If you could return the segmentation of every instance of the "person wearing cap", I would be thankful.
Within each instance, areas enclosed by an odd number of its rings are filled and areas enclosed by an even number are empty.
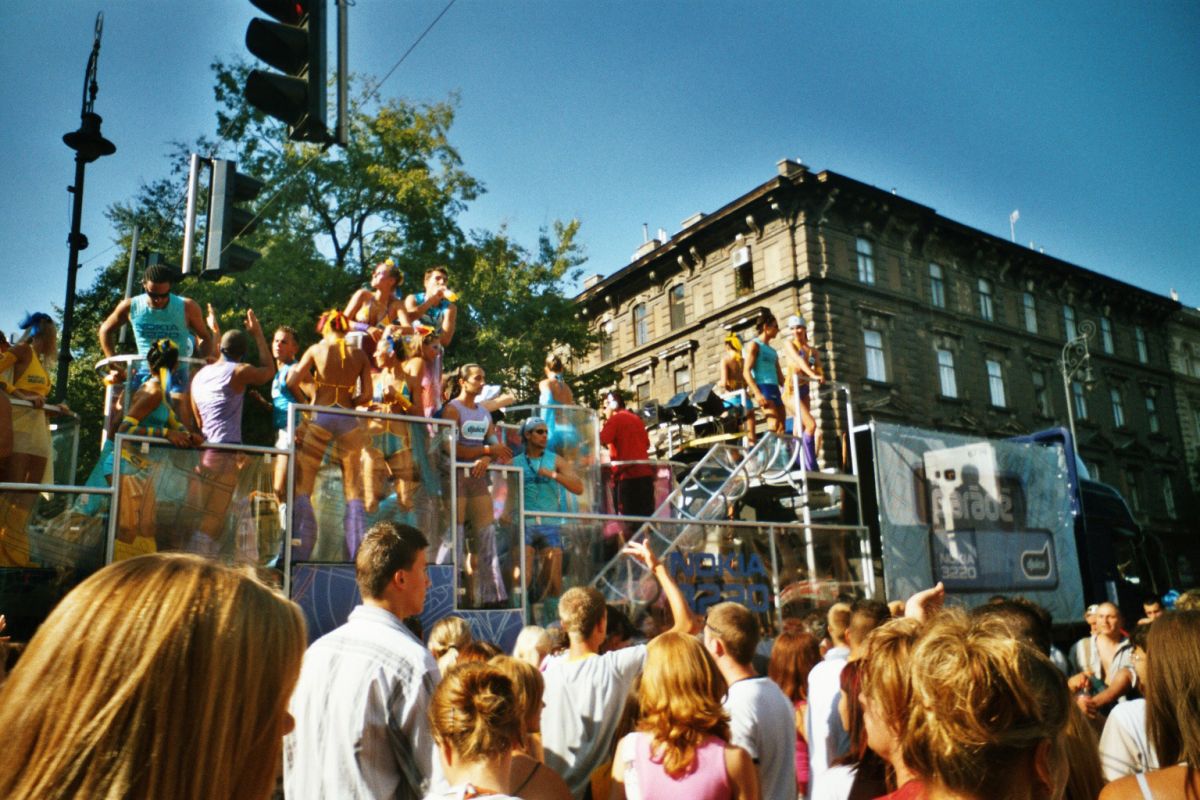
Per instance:
[[[550,430],[547,423],[542,417],[531,416],[521,424],[519,431],[525,450],[513,458],[512,464],[522,470],[524,509],[526,513],[538,511],[560,511],[564,504],[564,491],[579,496],[583,491],[583,482],[571,469],[569,462],[546,448]],[[531,591],[531,599],[542,597],[557,597],[562,591],[562,557],[561,518],[548,516],[536,517],[527,516],[526,533],[526,551],[527,579],[531,588],[536,574],[542,591]],[[542,554],[537,572],[533,568],[535,555],[539,550]]]
[[[202,358],[209,356],[212,350],[212,335],[204,320],[200,306],[193,300],[175,294],[171,291],[179,276],[169,266],[155,263],[146,269],[143,276],[144,294],[122,300],[99,327],[99,341],[106,359],[116,355],[112,336],[125,322],[131,325],[138,354],[144,359],[154,342],[164,339],[173,341],[182,357],[194,356]],[[190,400],[188,396],[189,374],[186,363],[181,363],[171,372],[167,389],[185,427],[193,427]],[[135,374],[129,388],[131,392],[151,377],[149,369],[143,364]],[[125,370],[118,364],[114,364],[108,377],[114,382],[125,382]],[[193,335],[197,344],[193,350]]]
[[[825,379],[817,350],[809,344],[806,322],[802,315],[792,314],[785,321],[785,326],[791,334],[785,343],[785,353],[787,360],[786,380],[783,393],[789,411],[798,407],[802,438],[803,469],[811,471],[817,469],[815,439],[816,423],[811,411],[810,381],[817,381],[823,384]],[[794,423],[793,436],[798,433]]]

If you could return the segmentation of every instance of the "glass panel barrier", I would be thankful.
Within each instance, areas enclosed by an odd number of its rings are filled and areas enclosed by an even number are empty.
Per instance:
[[[870,596],[870,585],[864,578],[864,567],[869,567],[865,529],[854,526],[806,526],[800,523],[761,523],[726,520],[652,521],[644,529],[649,546],[657,553],[681,587],[694,613],[702,616],[711,605],[725,601],[737,601],[760,615],[765,630],[772,630],[777,612],[786,605],[798,612],[827,605],[842,596],[859,597]],[[621,606],[639,628],[648,615],[660,629],[666,621],[667,605],[654,577],[635,559],[622,555],[610,563],[594,582],[612,603]],[[816,555],[812,570],[809,566],[808,541]]]
[[[113,562],[150,552],[181,551],[262,567],[277,566],[282,553],[282,529],[273,487],[274,460],[282,455],[280,450],[242,445],[210,445],[194,448],[176,448],[162,439],[121,434],[114,439],[114,449],[123,455],[113,459],[112,481],[116,487],[115,512],[109,523],[109,551]]]
[[[88,492],[76,486],[0,484],[0,612],[7,616],[8,630],[4,633],[18,641],[27,640],[54,606],[67,592],[104,564],[106,521],[111,498],[107,488]]]
[[[445,543],[439,549],[435,563],[444,564],[452,557],[455,565],[455,608],[467,610],[520,609],[524,604],[522,573],[526,558],[524,529],[521,512],[521,469],[496,465],[476,476],[471,468],[460,463],[456,467],[457,524],[454,537],[455,551],[452,555]]]

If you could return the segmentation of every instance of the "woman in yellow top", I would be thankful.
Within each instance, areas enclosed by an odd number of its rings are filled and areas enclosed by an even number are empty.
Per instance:
[[[12,382],[0,381],[0,388],[12,398],[27,401],[32,407],[21,404],[12,406],[12,451],[4,466],[2,477],[5,482],[44,483],[50,478],[51,436],[43,407],[51,389],[51,382],[42,360],[53,356],[57,343],[57,326],[48,314],[36,312],[26,316],[20,325],[24,333],[19,342],[0,357],[0,374],[12,369]],[[0,500],[0,564],[30,566],[26,523],[37,495],[30,492],[12,492]]]

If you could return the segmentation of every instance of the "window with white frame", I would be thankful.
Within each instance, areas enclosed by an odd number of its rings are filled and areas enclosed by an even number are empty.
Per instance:
[[[1161,431],[1160,422],[1157,407],[1156,398],[1153,393],[1147,393],[1145,397],[1145,404],[1148,427],[1151,433],[1157,433]]]
[[[601,323],[600,356],[601,361],[607,361],[612,359],[614,355],[613,334],[615,327],[615,323],[610,318]]]
[[[1003,373],[1003,367],[1000,361],[989,358],[986,362],[986,368],[988,377],[989,393],[991,405],[1000,408],[1007,407],[1006,394]]]
[[[1062,310],[1064,333],[1065,340],[1069,341],[1077,337],[1076,316],[1075,309],[1070,305],[1064,305]]]
[[[648,342],[649,338],[649,324],[647,307],[645,303],[638,303],[633,307],[634,337],[634,342],[635,346],[641,346]]]
[[[1031,373],[1031,379],[1034,391],[1035,406],[1039,414],[1045,417],[1052,417],[1052,410],[1046,375],[1044,371],[1036,370]]]
[[[1080,420],[1084,420],[1088,419],[1088,408],[1085,388],[1081,382],[1072,380],[1071,387],[1075,417]]]
[[[676,368],[673,373],[674,381],[674,390],[675,394],[691,391],[691,377],[690,368],[686,363]]]
[[[1137,478],[1137,474],[1130,470],[1125,471],[1125,485],[1126,491],[1125,496],[1132,510],[1140,512],[1141,506],[1140,495]]]
[[[989,279],[980,278],[978,281],[978,295],[979,313],[981,318],[986,321],[994,321],[994,313],[993,284]]]
[[[1110,391],[1110,396],[1114,427],[1124,427],[1126,423],[1123,401],[1123,396],[1119,388],[1113,387]]]
[[[863,333],[866,361],[866,376],[868,380],[879,382],[887,382],[887,372],[882,331],[866,329]]]
[[[682,282],[671,287],[668,298],[671,330],[674,330],[684,326],[686,321],[685,306],[685,288]]]
[[[952,398],[958,398],[955,367],[953,352],[948,349],[940,348],[936,351],[939,379],[940,393],[943,397]]]
[[[1149,362],[1149,355],[1145,330],[1142,326],[1138,325],[1134,329],[1137,357],[1140,363],[1144,364]]]
[[[1022,302],[1024,325],[1027,332],[1035,334],[1038,332],[1038,328],[1036,304],[1036,299],[1032,292],[1025,291],[1022,296]]]
[[[1111,320],[1107,317],[1102,317],[1100,321],[1101,337],[1101,344],[1104,353],[1111,355],[1115,352],[1115,345],[1113,335],[1113,330]]]
[[[945,297],[945,285],[943,268],[939,265],[935,263],[929,263],[930,300],[932,305],[939,308],[944,308],[946,304]]]
[[[857,237],[856,246],[857,268],[859,281],[865,284],[872,285],[876,283],[872,242],[862,237]]]
[[[1164,506],[1166,513],[1169,518],[1175,519],[1177,515],[1175,500],[1172,482],[1172,476],[1168,474],[1163,476],[1162,491]]]

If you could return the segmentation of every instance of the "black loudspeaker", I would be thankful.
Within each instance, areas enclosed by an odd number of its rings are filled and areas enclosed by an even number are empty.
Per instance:
[[[725,410],[724,401],[715,392],[715,383],[709,383],[698,388],[691,394],[691,404],[698,409],[703,415],[714,417],[720,416]]]
[[[637,412],[648,429],[657,426],[660,421],[660,413],[659,404],[655,401],[647,401]]]
[[[675,394],[660,410],[660,417],[667,421],[673,421],[688,424],[694,422],[698,415],[698,410],[689,403],[690,392],[685,391]]]

